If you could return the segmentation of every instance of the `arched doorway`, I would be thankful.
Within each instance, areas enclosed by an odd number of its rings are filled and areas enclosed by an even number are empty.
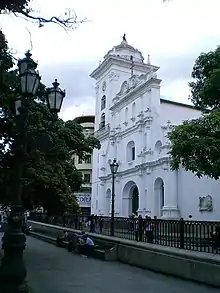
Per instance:
[[[109,188],[106,192],[105,203],[105,212],[106,216],[109,216],[111,208],[111,191]]]
[[[135,184],[135,188],[134,186],[131,196],[132,211],[132,215],[133,214],[137,215],[137,212],[139,208],[139,192],[137,187]]]
[[[155,216],[157,216],[161,217],[163,214],[163,208],[165,204],[165,198],[164,187],[164,183],[162,179],[161,178],[157,178],[155,181],[154,185],[154,189],[155,207]]]
[[[134,181],[130,181],[126,183],[123,190],[122,201],[122,215],[128,217],[126,216],[130,216],[133,214],[137,214],[139,207],[139,191],[137,186],[135,182]]]

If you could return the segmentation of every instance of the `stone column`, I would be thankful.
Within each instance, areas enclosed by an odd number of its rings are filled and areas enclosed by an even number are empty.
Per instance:
[[[117,175],[116,174],[115,185],[115,216],[117,217],[122,216],[122,199],[121,182],[121,177]]]
[[[143,214],[144,212],[145,207],[146,209],[146,204],[145,187],[145,173],[144,175],[143,170],[140,170],[138,176],[137,185],[139,193],[139,202],[138,215],[144,216]]]
[[[137,141],[136,139],[135,143],[136,159],[138,163],[139,164],[143,163],[143,146],[144,136],[143,125],[142,121],[138,121],[139,125],[138,124]],[[138,118],[141,119],[143,118]]]
[[[163,213],[162,217],[164,218],[171,219],[179,219],[178,200],[178,188],[177,171],[170,171],[170,169],[168,167],[165,171],[164,182],[164,202]]]
[[[100,214],[104,213],[105,209],[105,201],[106,193],[105,186],[104,182],[101,182],[99,186],[99,190],[98,205],[97,213]]]
[[[145,182],[145,203],[144,212],[144,216],[150,216],[150,217],[154,216],[154,190],[152,182],[152,174],[150,168],[148,168],[146,169]]]

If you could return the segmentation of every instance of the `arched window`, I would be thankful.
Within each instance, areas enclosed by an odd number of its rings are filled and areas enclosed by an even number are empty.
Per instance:
[[[161,187],[161,200],[160,198],[161,202],[161,210],[163,208],[165,204],[164,189],[164,183],[162,180]]]
[[[158,140],[155,145],[155,150],[157,154],[160,154],[161,152],[162,142],[159,140]]]
[[[105,109],[106,105],[106,96],[104,95],[101,99],[101,110]]]
[[[144,147],[143,145],[144,149],[147,149],[147,132],[145,132],[144,135]]]
[[[106,127],[105,126],[105,113],[102,113],[101,118],[100,124],[100,128]]]
[[[157,211],[157,215],[159,216],[162,216],[163,214],[163,208],[165,204],[165,194],[164,189],[165,191],[164,184],[164,183],[162,179],[161,178],[157,178],[154,183],[154,189],[156,204],[158,213]]]
[[[134,141],[130,141],[127,145],[127,160],[128,162],[136,160],[135,159],[135,145]]]

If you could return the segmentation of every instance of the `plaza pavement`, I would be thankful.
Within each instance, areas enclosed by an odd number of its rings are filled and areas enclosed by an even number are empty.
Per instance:
[[[86,292],[93,293],[143,293],[141,292],[155,293],[219,293],[219,289],[214,288],[174,278],[116,262],[107,262],[91,258],[85,259],[77,255],[69,253],[64,249],[58,248],[54,245],[29,237],[27,239],[27,248],[24,255],[28,273],[27,279],[33,293],[82,293]]]

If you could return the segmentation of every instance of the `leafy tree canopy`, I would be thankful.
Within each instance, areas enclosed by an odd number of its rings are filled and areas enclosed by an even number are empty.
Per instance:
[[[199,177],[206,175],[217,180],[220,176],[220,46],[216,50],[206,53],[202,53],[197,59],[193,68],[192,75],[194,80],[189,84],[191,91],[191,102],[203,113],[200,118],[189,121],[185,121],[182,125],[176,126],[169,136],[171,143],[171,155],[172,159],[171,163],[172,169],[178,169],[181,165],[187,170],[194,172]]]
[[[21,143],[26,145],[22,178],[22,183],[23,189],[22,195],[23,203],[26,208],[30,208],[41,205],[51,214],[77,209],[77,204],[73,193],[79,189],[82,182],[81,173],[76,170],[73,158],[73,153],[83,158],[87,153],[91,153],[93,149],[101,147],[99,141],[92,137],[85,137],[82,131],[82,127],[73,121],[69,121],[65,122],[60,119],[56,120],[49,111],[45,103],[45,94],[44,85],[40,85],[36,100],[32,100],[26,101],[28,108],[24,105],[19,110],[24,114],[16,119],[14,113],[14,100],[19,94],[19,80],[16,71],[12,70],[13,60],[7,48],[7,43],[2,33],[0,33],[0,58],[2,66],[0,68],[0,156],[0,186],[1,190],[0,197],[1,202],[11,202],[13,191],[13,181],[16,176],[13,172],[13,168],[15,157],[15,143],[18,138],[22,139]],[[26,125],[24,133],[24,125]],[[44,147],[48,144],[48,148]]]

